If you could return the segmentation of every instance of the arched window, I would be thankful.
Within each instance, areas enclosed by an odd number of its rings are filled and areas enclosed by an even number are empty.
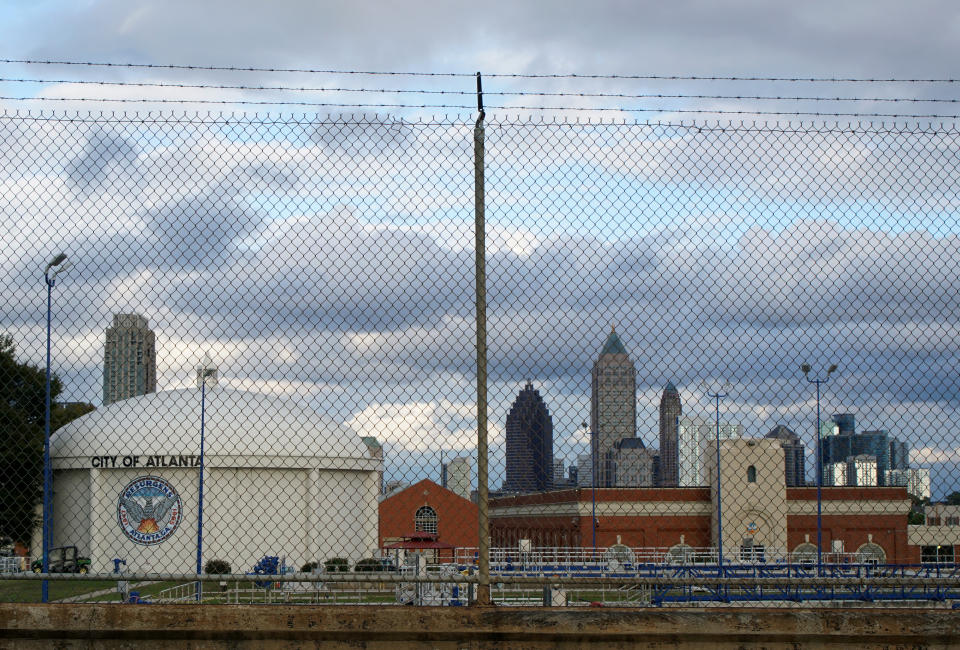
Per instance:
[[[694,551],[692,547],[683,543],[672,546],[667,550],[665,559],[668,564],[689,564],[693,562],[694,558]]]
[[[431,507],[426,505],[419,508],[415,514],[415,532],[437,533],[437,523],[438,519],[436,511]]]
[[[862,545],[857,549],[857,553],[859,561],[865,564],[872,564],[874,565],[886,563],[885,553],[881,546],[871,541]]]
[[[747,468],[747,481],[751,483],[756,483],[756,470],[755,466],[751,465]]]
[[[817,548],[813,543],[805,542],[798,545],[794,550],[792,556],[793,562],[807,567],[811,566],[816,562],[817,556]]]

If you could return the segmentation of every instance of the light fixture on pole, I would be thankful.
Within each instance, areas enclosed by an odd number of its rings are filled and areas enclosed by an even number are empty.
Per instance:
[[[822,456],[820,396],[820,386],[828,381],[830,377],[837,369],[837,364],[832,364],[828,367],[825,377],[809,377],[812,368],[809,363],[803,363],[800,368],[808,382],[816,385],[816,460],[817,498],[817,571],[818,577],[822,575],[822,475],[823,471],[822,464]]]
[[[720,454],[720,424],[719,413],[720,399],[728,395],[732,387],[729,382],[712,383],[704,380],[702,386],[704,393],[715,401],[716,425],[716,476],[717,498],[717,543],[718,565],[722,570],[723,564],[722,519],[721,461]]]
[[[596,553],[597,544],[596,531],[597,524],[596,511],[596,495],[597,461],[596,446],[594,438],[596,434],[589,431],[587,423],[583,421],[582,426],[590,441],[591,449],[591,470],[592,502],[591,518],[592,540],[592,544],[594,551],[594,556]]]
[[[49,574],[49,551],[52,545],[52,470],[50,456],[51,398],[51,335],[52,313],[52,291],[58,274],[68,269],[71,264],[65,262],[67,257],[63,252],[53,257],[44,270],[45,280],[47,287],[47,324],[46,335],[45,416],[43,459],[43,504],[42,541],[42,573]],[[45,578],[42,582],[41,596],[43,604],[48,602],[48,582]]]
[[[198,491],[197,553],[196,558],[196,572],[198,579],[196,586],[196,599],[199,603],[202,598],[202,583],[199,579],[202,573],[203,521],[204,487],[204,478],[205,460],[204,456],[205,442],[205,416],[206,394],[208,382],[212,388],[217,382],[217,369],[209,355],[206,353],[197,370],[197,379],[201,393],[200,432],[200,445]]]

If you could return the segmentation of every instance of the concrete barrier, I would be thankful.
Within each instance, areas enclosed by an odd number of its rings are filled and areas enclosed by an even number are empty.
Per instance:
[[[854,648],[943,648],[960,646],[960,613],[946,609],[851,608],[847,609],[781,609],[711,608],[707,609],[523,608],[423,608],[388,606],[139,605],[99,604],[0,604],[0,648],[37,648],[128,647],[149,641],[150,648],[288,648],[301,646],[385,648],[579,648],[583,647],[706,648]]]

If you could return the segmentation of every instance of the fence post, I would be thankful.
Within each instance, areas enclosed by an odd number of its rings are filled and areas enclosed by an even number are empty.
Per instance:
[[[478,116],[475,124],[474,135],[475,209],[475,264],[476,298],[477,400],[477,445],[479,534],[478,545],[478,586],[476,604],[482,606],[490,605],[488,489],[487,389],[486,310],[484,180],[484,116],[481,77],[479,71],[476,75],[477,82]]]

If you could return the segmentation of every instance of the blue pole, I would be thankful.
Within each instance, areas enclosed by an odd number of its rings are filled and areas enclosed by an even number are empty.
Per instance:
[[[205,367],[200,371],[201,385],[201,412],[200,435],[200,460],[198,494],[198,513],[197,546],[196,573],[199,579],[202,572],[202,545],[203,509],[204,466],[205,407],[205,384],[206,386]],[[200,603],[201,595],[202,583],[198,580],[196,586],[196,600]]]
[[[594,551],[594,557],[596,554],[597,543],[596,534],[596,488],[598,468],[597,457],[597,445],[596,434],[594,431],[591,435],[592,459],[592,519],[591,523],[592,527],[592,543]]]
[[[817,495],[817,573],[818,577],[822,577],[822,451],[821,422],[821,384],[826,384],[832,373],[837,370],[836,364],[831,364],[827,370],[826,374],[822,379],[820,376],[810,379],[811,364],[805,363],[800,367],[808,382],[816,385],[816,473]]]
[[[817,411],[816,424],[816,454],[817,476],[817,573],[818,577],[822,577],[822,479],[821,450],[822,445],[821,434],[820,386],[821,380],[816,378],[816,407]]]
[[[716,442],[717,464],[717,519],[718,541],[718,566],[721,570],[723,566],[722,527],[722,500],[720,470],[721,469],[720,452],[720,432],[719,409],[720,398],[723,394],[717,393],[713,395],[716,401]]]
[[[47,324],[46,337],[45,418],[43,462],[43,511],[42,534],[42,572],[46,575],[49,571],[49,552],[51,544],[52,530],[52,473],[49,444],[50,440],[51,412],[51,362],[52,288],[55,282],[55,278],[49,276],[49,266],[45,274],[45,279],[47,286]],[[48,586],[48,579],[42,580],[41,598],[43,603],[47,603],[49,598]]]

